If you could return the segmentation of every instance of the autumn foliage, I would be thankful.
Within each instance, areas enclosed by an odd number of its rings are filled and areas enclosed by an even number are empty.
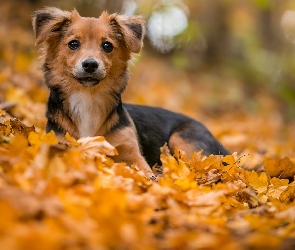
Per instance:
[[[45,105],[48,94],[43,82],[42,73],[38,69],[37,50],[33,46],[33,33],[13,28],[11,39],[0,39],[0,213],[0,249],[141,249],[280,249],[287,250],[295,248],[295,122],[291,119],[286,123],[281,103],[263,87],[252,100],[244,92],[244,86],[238,77],[215,67],[198,73],[185,72],[172,66],[161,58],[149,56],[144,50],[142,57],[137,59],[131,67],[132,75],[124,100],[135,103],[159,106],[189,115],[202,121],[212,132],[233,154],[224,157],[216,155],[205,156],[199,151],[188,157],[181,151],[170,152],[165,145],[160,149],[162,166],[155,166],[153,170],[158,176],[158,182],[149,181],[136,166],[129,166],[122,162],[115,162],[109,157],[117,154],[117,150],[102,137],[84,138],[77,141],[67,134],[68,145],[60,145],[53,132],[45,134]],[[7,30],[0,29],[0,36],[5,37]],[[21,35],[24,39],[15,43]],[[251,102],[255,108],[249,108]]]
[[[12,119],[1,125],[1,139],[0,211],[3,216],[0,222],[0,233],[1,249],[185,249],[219,249],[221,244],[226,249],[287,249],[294,244],[295,221],[295,208],[294,204],[295,182],[280,178],[283,175],[294,175],[294,162],[288,159],[265,159],[264,164],[267,172],[246,171],[240,165],[240,160],[236,153],[224,157],[212,155],[208,157],[202,156],[202,152],[196,152],[189,159],[180,151],[176,151],[173,156],[165,145],[161,150],[162,169],[153,169],[161,172],[158,182],[151,182],[134,166],[128,166],[124,163],[115,163],[107,156],[117,154],[116,150],[101,137],[87,138],[77,141],[68,135],[69,146],[58,145],[54,133],[35,132],[34,127],[27,127],[18,120]],[[273,178],[268,174],[278,175]]]

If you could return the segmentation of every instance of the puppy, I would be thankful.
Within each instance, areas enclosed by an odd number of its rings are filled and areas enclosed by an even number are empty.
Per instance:
[[[203,150],[204,154],[228,154],[228,152],[212,135],[202,124],[186,116],[178,114],[159,108],[127,104],[122,104],[121,95],[127,85],[129,74],[127,67],[133,53],[139,53],[143,45],[143,38],[145,33],[144,22],[141,16],[127,16],[103,12],[99,18],[89,18],[81,17],[76,10],[70,12],[51,7],[47,7],[35,12],[32,19],[33,27],[36,38],[36,45],[43,44],[42,52],[44,60],[43,68],[46,84],[50,91],[46,112],[47,122],[46,130],[55,132],[61,143],[66,141],[64,137],[66,132],[77,138],[90,136],[103,135],[111,144],[117,148],[119,155],[115,157],[115,161],[123,161],[129,164],[137,164],[144,172],[147,177],[151,179],[156,178],[150,168],[155,164],[160,164],[160,147],[167,143],[171,151],[176,147],[184,151],[189,155],[195,151]]]

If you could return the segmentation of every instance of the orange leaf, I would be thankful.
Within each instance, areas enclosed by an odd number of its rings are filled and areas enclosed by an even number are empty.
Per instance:
[[[46,144],[51,145],[56,145],[58,143],[58,139],[55,134],[54,131],[50,131],[50,132],[41,136],[41,141]]]
[[[30,132],[35,131],[35,127],[33,126],[29,127],[27,126],[18,119],[14,118],[15,119],[10,119],[10,126],[11,126],[13,130],[13,134],[20,134],[28,138]]]
[[[76,146],[80,146],[80,142],[79,144],[67,131],[65,137],[67,141],[69,141],[71,145]]]
[[[80,143],[80,147],[79,148],[83,153],[86,157],[92,158],[98,156],[100,156],[100,154],[104,154],[113,156],[118,154],[117,150],[111,144],[106,141],[104,137],[100,136],[98,136],[94,137],[81,138],[76,142]]]
[[[290,159],[286,157],[282,159],[265,157],[264,162],[264,167],[270,176],[273,176],[283,178],[293,177],[295,174],[295,164]]]
[[[267,191],[268,185],[268,179],[265,173],[263,172],[258,176],[257,172],[253,171],[249,172],[245,172],[246,178],[250,186],[251,185],[259,194],[264,193]]]
[[[295,196],[294,198],[295,190],[295,186],[290,186],[283,192],[282,192],[279,198],[281,202],[288,203],[293,200],[294,200]]]

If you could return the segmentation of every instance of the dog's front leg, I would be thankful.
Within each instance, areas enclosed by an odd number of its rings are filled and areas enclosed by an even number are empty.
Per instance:
[[[154,181],[157,179],[151,168],[146,161],[142,155],[141,156],[140,147],[137,138],[136,133],[133,127],[126,127],[122,129],[111,134],[106,136],[107,141],[113,145],[118,150],[119,155],[112,158],[116,161],[121,161],[125,162],[129,165],[136,164],[144,173],[147,178]]]
[[[140,170],[142,170],[147,178],[154,181],[156,180],[156,176],[155,175],[146,161],[143,156],[142,156],[138,147],[129,145],[128,144],[124,144],[117,147],[116,148],[118,151],[119,155],[114,160],[126,162],[129,166],[130,165],[134,164],[138,166]]]

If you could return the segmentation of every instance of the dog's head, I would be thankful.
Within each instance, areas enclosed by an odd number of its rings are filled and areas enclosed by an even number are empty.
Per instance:
[[[131,53],[138,53],[141,49],[143,45],[143,39],[145,31],[143,18],[139,16],[129,16],[114,14],[109,15],[107,12],[103,12],[99,18],[89,18],[81,17],[77,11],[70,12],[61,10],[53,7],[46,7],[46,8],[35,12],[32,19],[37,45],[44,43],[45,68],[49,69],[57,74],[61,74],[65,77],[71,77],[75,79],[76,83],[84,86],[91,87],[109,78],[116,78],[126,71],[128,61],[131,57]]]

